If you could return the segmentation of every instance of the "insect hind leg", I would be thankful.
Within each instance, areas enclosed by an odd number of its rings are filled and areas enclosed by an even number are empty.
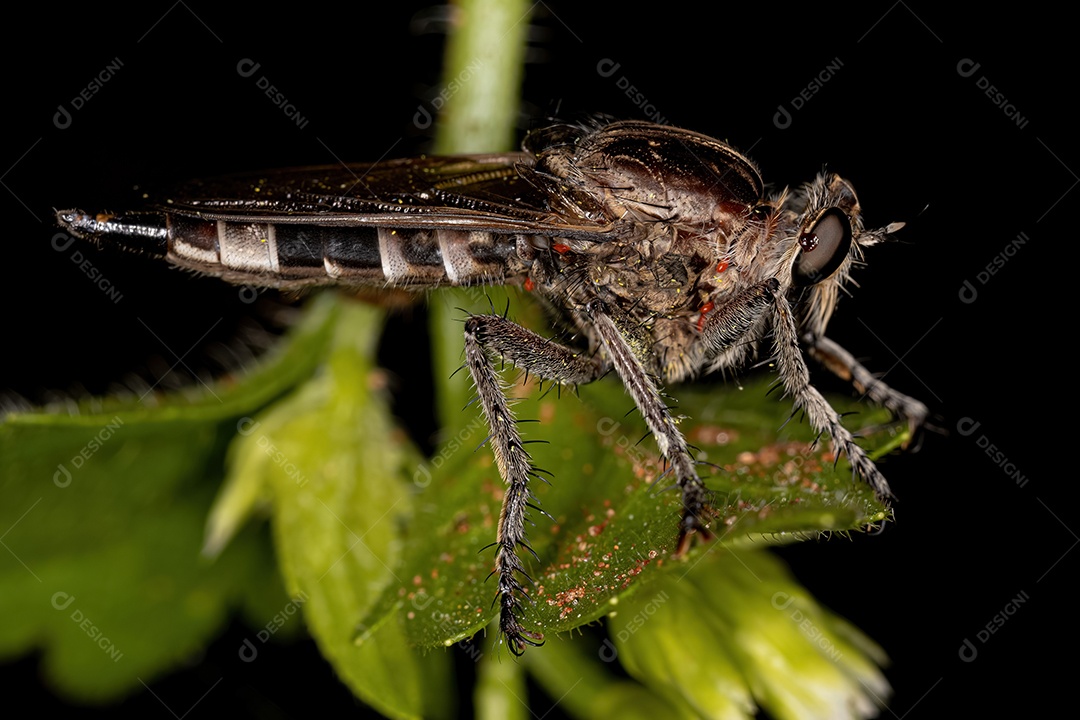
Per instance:
[[[498,315],[473,315],[465,321],[465,351],[466,365],[472,377],[480,404],[490,429],[490,442],[501,477],[507,486],[498,523],[494,574],[498,576],[497,602],[500,606],[500,629],[512,654],[521,655],[527,646],[537,646],[543,643],[543,634],[527,630],[518,618],[523,602],[529,598],[521,578],[530,581],[518,550],[523,548],[530,552],[525,529],[529,509],[535,509],[535,499],[529,488],[529,481],[539,473],[526,450],[491,356],[501,357],[542,378],[568,384],[584,384],[598,379],[607,370],[599,360],[542,337]]]

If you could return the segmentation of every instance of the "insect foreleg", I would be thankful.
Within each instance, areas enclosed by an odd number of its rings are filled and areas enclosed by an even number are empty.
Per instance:
[[[706,348],[706,357],[711,358],[742,339],[758,320],[766,308],[772,305],[775,296],[779,288],[779,282],[775,279],[770,279],[746,289],[709,315],[702,329],[702,339]]]
[[[522,440],[489,353],[510,360],[541,377],[571,384],[588,383],[600,377],[605,369],[600,361],[551,341],[497,315],[482,315],[469,317],[465,324],[465,348],[466,364],[473,379],[479,400],[491,431],[490,442],[500,474],[507,486],[499,519],[494,573],[498,575],[498,600],[500,604],[500,629],[512,654],[521,655],[526,646],[542,645],[542,634],[525,630],[516,615],[526,594],[518,576],[528,578],[518,552],[519,547],[528,549],[525,525],[533,497],[528,488],[529,481],[536,473]]]
[[[695,531],[704,531],[706,523],[705,512],[708,507],[708,491],[698,475],[686,441],[660,395],[652,378],[633,349],[638,343],[629,332],[618,326],[607,304],[595,299],[586,307],[613,366],[646,422],[656,441],[662,454],[670,465],[683,494],[683,514],[681,522],[678,554],[687,550],[690,535]]]
[[[851,433],[842,425],[840,416],[810,382],[809,373],[799,343],[798,335],[790,306],[783,295],[777,295],[774,307],[775,344],[780,376],[787,393],[793,397],[796,407],[805,411],[813,428],[819,432],[828,432],[841,453],[846,454],[855,472],[872,487],[880,500],[887,502],[892,495],[887,481],[866,453],[855,441]]]
[[[823,366],[842,379],[850,382],[857,391],[864,394],[877,404],[889,410],[896,416],[907,421],[912,435],[923,425],[929,413],[928,409],[924,404],[913,398],[895,390],[876,377],[840,345],[824,336],[805,338],[809,348],[809,354]]]

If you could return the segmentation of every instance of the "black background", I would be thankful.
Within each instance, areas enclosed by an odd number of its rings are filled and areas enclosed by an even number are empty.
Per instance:
[[[1077,149],[1073,142],[1076,69],[1067,22],[1025,5],[997,18],[976,7],[937,10],[921,4],[868,4],[850,13],[752,6],[696,10],[680,2],[646,12],[619,5],[559,2],[536,6],[522,110],[521,131],[553,114],[572,119],[586,112],[660,119],[728,140],[748,153],[776,187],[806,181],[826,165],[855,182],[869,226],[906,221],[901,243],[874,249],[830,327],[832,335],[896,387],[924,400],[937,416],[919,454],[891,457],[881,465],[900,498],[898,521],[879,536],[805,544],[782,552],[817,597],[880,642],[890,654],[894,696],[885,716],[924,717],[1008,710],[1036,713],[1055,706],[1072,676],[1077,625],[1069,580],[1077,566],[1071,437],[1072,408],[1050,411],[1059,395],[1071,396],[1073,308],[1060,291],[1073,282]],[[122,210],[136,197],[131,186],[258,168],[412,155],[429,149],[431,129],[418,129],[412,119],[439,89],[442,41],[438,9],[406,1],[379,6],[220,9],[206,3],[149,3],[137,7],[35,5],[8,27],[0,199],[5,300],[1,385],[38,400],[50,389],[99,392],[119,378],[175,351],[226,339],[252,310],[231,287],[119,256],[93,255],[92,262],[124,297],[113,304],[66,255],[52,250],[53,207]],[[237,623],[201,657],[121,707],[148,717],[226,712],[273,717],[301,716],[315,702],[329,710],[358,707],[308,641],[274,648],[250,666],[237,662],[236,649],[249,630]],[[38,659],[25,657],[4,670],[5,702],[24,699],[42,709],[66,707],[38,682]],[[308,121],[301,129],[235,68],[250,57]],[[77,111],[71,100],[117,59],[120,69]],[[1028,598],[984,643],[978,634],[1021,593]],[[831,65],[836,69],[797,110],[793,100]],[[987,83],[998,88],[1021,121],[983,92]],[[66,129],[53,122],[61,104],[72,114]],[[966,639],[978,650],[971,663],[959,656]],[[781,104],[791,113],[789,127],[774,122]],[[1005,260],[993,275],[984,272],[997,256]],[[538,716],[552,704],[538,697]]]

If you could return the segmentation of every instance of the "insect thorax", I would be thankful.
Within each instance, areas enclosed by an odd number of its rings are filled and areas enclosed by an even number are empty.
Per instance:
[[[598,346],[586,308],[593,300],[602,300],[618,320],[622,330],[634,339],[638,358],[650,373],[671,383],[699,374],[706,362],[700,340],[702,320],[712,307],[722,305],[726,298],[738,292],[750,279],[732,264],[733,248],[739,240],[750,245],[762,230],[756,223],[738,222],[738,230],[715,231],[705,236],[665,223],[640,223],[638,239],[600,243],[552,240],[550,251],[539,251],[530,273],[538,291],[567,323],[590,340],[591,350]]]

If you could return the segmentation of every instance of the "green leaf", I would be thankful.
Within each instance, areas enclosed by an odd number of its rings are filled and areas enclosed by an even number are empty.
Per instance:
[[[620,601],[618,610],[609,616],[608,626],[616,647],[613,653],[631,675],[693,716],[700,717],[741,719],[753,717],[755,707],[750,689],[741,672],[737,662],[726,649],[728,628],[719,626],[710,615],[714,603],[677,578],[664,578]]]
[[[494,652],[479,655],[478,662],[478,681],[474,693],[475,717],[479,720],[527,720],[530,716],[530,709],[525,700],[527,696],[524,668],[518,663],[503,662]]]
[[[80,414],[61,414],[58,410],[8,415],[0,427],[0,526],[3,530],[0,607],[0,656],[11,657],[40,647],[46,676],[62,693],[91,702],[111,699],[137,688],[201,650],[225,622],[231,609],[242,607],[259,626],[286,602],[278,576],[265,570],[273,564],[268,545],[255,528],[242,532],[214,563],[199,554],[206,514],[220,479],[224,445],[236,430],[236,415],[263,404],[313,370],[329,336],[329,305],[320,304],[290,333],[291,341],[247,373],[182,393],[157,396],[142,402],[132,398],[84,399],[73,402]]]
[[[403,581],[393,570],[398,563],[400,525],[411,515],[411,496],[401,477],[405,459],[414,453],[403,434],[393,426],[382,392],[386,377],[372,366],[382,318],[381,311],[353,303],[342,303],[330,352],[321,374],[251,421],[234,447],[231,478],[223,500],[259,495],[266,490],[237,492],[236,487],[268,489],[278,553],[290,596],[300,608],[322,652],[360,698],[391,717],[436,717],[445,714],[447,706],[432,701],[453,696],[448,660],[442,653],[420,654],[405,643],[400,626],[393,623],[362,629],[363,643],[352,642],[357,622],[388,583]]]
[[[711,546],[703,543],[684,560],[673,560],[682,500],[677,491],[664,491],[663,465],[651,440],[644,426],[618,382],[613,378],[580,389],[581,398],[540,392],[535,383],[511,385],[518,419],[539,421],[522,425],[526,438],[550,441],[529,446],[537,465],[553,474],[552,486],[535,483],[540,505],[555,521],[534,514],[529,541],[540,559],[527,568],[536,583],[524,623],[547,636],[603,618],[633,585],[669,571],[680,572]],[[791,411],[788,402],[766,398],[768,378],[740,389],[734,386],[677,389],[685,433],[699,451],[699,459],[719,468],[704,478],[715,493],[717,515],[711,525],[722,546],[789,542],[823,532],[855,530],[883,520],[887,511],[841,461],[838,466],[826,447],[813,446],[814,432],[801,422],[784,425]],[[491,549],[504,488],[488,449],[473,450],[487,437],[487,427],[474,404],[453,416],[438,452],[410,473],[420,494],[405,546],[399,582],[391,584],[364,624],[371,624],[395,612],[404,623],[409,640],[422,648],[449,645],[469,637],[495,619],[494,584],[486,581],[493,565]],[[433,308],[433,323],[460,330],[450,306],[484,313],[507,302],[505,291],[492,291],[489,298],[463,292]],[[452,374],[450,354],[443,352],[438,372],[440,392],[459,399],[466,393],[464,373]],[[897,429],[873,434],[870,445],[881,453],[904,439]],[[866,424],[884,423],[887,413],[861,415]]]
[[[609,640],[597,647],[583,638],[552,637],[545,645],[542,651],[525,654],[525,663],[530,673],[559,705],[569,714],[583,718],[608,717],[631,718],[688,718],[693,717],[683,702],[671,702],[647,687],[612,671],[618,656]]]
[[[618,657],[631,675],[676,703],[685,703],[698,717],[753,718],[759,704],[775,718],[831,717],[856,718],[873,715],[890,689],[876,665],[886,662],[883,652],[854,628],[819,606],[793,579],[779,560],[763,550],[744,552],[718,549],[704,555],[681,575],[672,573],[629,597],[609,619],[609,628],[616,642]]]

